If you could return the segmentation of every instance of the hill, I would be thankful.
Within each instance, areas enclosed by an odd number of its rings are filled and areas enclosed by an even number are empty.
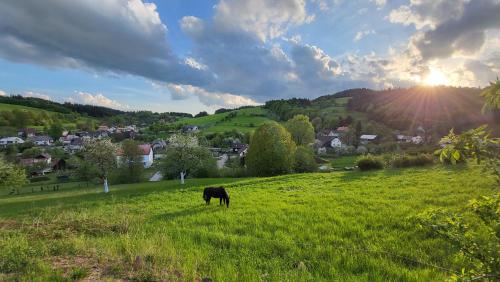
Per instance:
[[[209,276],[215,281],[341,281],[442,281],[462,268],[466,262],[459,257],[458,251],[444,241],[419,230],[408,218],[430,208],[459,209],[467,201],[480,195],[492,195],[495,183],[478,172],[480,168],[451,168],[433,167],[422,169],[390,170],[371,172],[349,172],[289,175],[269,178],[188,180],[184,187],[173,181],[111,186],[111,194],[100,193],[101,187],[68,190],[63,186],[59,192],[44,192],[25,195],[0,197],[0,279],[55,281],[73,277],[95,280],[115,279],[147,281],[159,280],[196,281]],[[209,185],[225,185],[231,195],[231,204],[228,210],[214,202],[209,206],[203,204],[202,188]]]
[[[254,130],[254,129],[267,121],[271,120],[268,116],[267,110],[261,107],[247,107],[243,108],[221,113],[195,118],[185,118],[173,123],[178,126],[187,125],[197,125],[203,133],[218,133],[235,130],[244,133]]]
[[[377,121],[397,130],[413,132],[421,126],[428,131],[441,136],[445,134],[452,128],[460,131],[476,127],[482,124],[489,124],[493,126],[500,121],[500,114],[483,114],[481,110],[485,100],[480,95],[481,89],[475,88],[463,88],[438,86],[434,87],[424,87],[420,86],[406,89],[390,89],[381,91],[363,92],[354,93],[347,106],[351,110],[365,113],[369,119]]]

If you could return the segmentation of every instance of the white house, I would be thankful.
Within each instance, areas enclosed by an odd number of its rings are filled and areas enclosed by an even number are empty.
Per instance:
[[[423,143],[423,138],[420,136],[415,136],[411,138],[411,142],[415,144],[419,144]]]
[[[152,166],[154,159],[153,150],[150,144],[142,144],[138,146],[141,152],[142,157],[141,161],[144,167],[144,168],[148,168]],[[120,165],[123,154],[123,152],[120,148],[117,153],[117,161],[118,165]]]
[[[338,137],[334,137],[336,138],[332,139],[330,144],[332,148],[340,148],[342,147],[342,143],[340,139]]]
[[[367,134],[365,135],[361,135],[360,138],[361,143],[364,144],[375,141],[377,139],[377,135],[371,135]]]
[[[49,136],[34,136],[34,137],[30,139],[33,141],[35,145],[40,146],[48,146],[52,145],[53,141],[53,139]]]
[[[18,137],[6,137],[1,139],[0,140],[0,146],[5,146],[13,144],[23,144],[24,142],[24,140]]]
[[[141,150],[142,154],[142,161],[145,168],[146,168],[150,167],[153,163],[154,159],[153,150],[150,144],[142,144],[138,146]]]
[[[193,133],[198,131],[199,130],[198,126],[194,125],[187,125],[182,127],[182,132],[189,133]]]

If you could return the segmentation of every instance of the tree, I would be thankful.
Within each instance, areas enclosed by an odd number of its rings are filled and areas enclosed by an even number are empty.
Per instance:
[[[355,128],[354,135],[353,145],[357,148],[359,145],[359,141],[362,131],[362,126],[361,121],[357,121]]]
[[[251,174],[259,176],[269,176],[287,173],[292,169],[294,161],[294,155],[296,146],[292,139],[291,134],[282,126],[275,122],[271,122],[261,125],[252,136],[247,156],[245,160],[248,168]]]
[[[89,186],[89,182],[93,180],[98,174],[97,169],[93,164],[88,161],[84,159],[81,159],[75,156],[68,160],[69,167],[70,166],[74,168],[73,172],[77,179],[81,180],[86,182],[87,187]]]
[[[490,82],[490,86],[489,86],[482,91],[481,96],[485,98],[485,103],[483,107],[483,111],[490,110],[496,110],[500,109],[500,80],[497,78],[498,79],[494,82]]]
[[[200,112],[194,116],[196,118],[201,117],[208,116],[208,113],[205,111],[201,111],[203,112]]]
[[[322,124],[323,122],[321,118],[322,117],[316,117],[311,120],[311,124],[312,124],[316,132],[320,132],[322,128]]]
[[[309,118],[304,115],[296,115],[291,119],[286,122],[285,126],[290,133],[294,141],[298,146],[310,144],[310,143],[314,142],[314,129],[313,125],[309,122]]]
[[[114,144],[108,139],[101,140],[90,140],[85,143],[84,154],[86,160],[96,166],[97,176],[103,180],[104,188],[104,192],[107,193],[109,192],[108,181],[108,177],[109,173],[112,169],[116,167],[116,148]]]
[[[56,140],[61,136],[64,129],[61,123],[57,122],[55,123],[53,123],[48,130],[48,135],[54,139],[55,140]]]
[[[300,146],[296,148],[295,156],[294,171],[297,172],[314,172],[317,168],[317,164],[314,158],[314,154],[313,150],[309,147],[304,146]]]
[[[128,139],[123,142],[122,147],[122,155],[120,159],[119,168],[119,175],[122,181],[129,183],[140,182],[143,174],[144,168],[142,161],[142,152],[137,142],[133,140]]]
[[[209,175],[215,168],[216,170],[215,160],[207,149],[199,146],[197,137],[177,134],[170,137],[169,142],[170,146],[167,150],[163,163],[164,176],[167,178],[174,179],[180,174],[181,184],[184,184],[185,175],[202,176]]]
[[[25,171],[24,169],[17,167],[10,163],[7,163],[4,159],[0,157],[0,188],[9,188],[15,190],[19,195],[19,188],[27,182]]]

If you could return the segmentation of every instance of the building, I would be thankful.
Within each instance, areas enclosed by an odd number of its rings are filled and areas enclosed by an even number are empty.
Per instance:
[[[361,144],[365,144],[377,141],[378,136],[377,135],[373,135],[365,134],[366,135],[361,135],[360,138],[360,142]]]
[[[49,136],[35,136],[30,139],[34,144],[38,146],[51,146],[53,142],[53,139]]]
[[[47,165],[51,164],[52,160],[52,158],[50,154],[46,153],[42,153],[40,154],[35,156],[31,158],[24,158],[20,159],[20,164],[24,166],[29,166],[37,164],[43,164]]]
[[[154,156],[152,146],[148,144],[142,144],[138,146],[141,152],[141,161],[145,169],[151,167],[154,161]],[[118,165],[120,165],[123,154],[123,152],[120,148],[117,153],[117,161]]]
[[[23,128],[18,131],[18,137],[26,138],[30,138],[35,136],[36,134],[36,129],[32,128]]]
[[[84,139],[79,137],[78,137],[71,139],[71,140],[68,147],[69,147],[69,150],[73,152],[83,150],[84,146]]]
[[[198,126],[194,125],[186,125],[182,127],[182,132],[187,133],[193,133],[198,131],[199,130]]]
[[[334,134],[334,136],[320,136],[316,139],[315,144],[316,149],[317,147],[317,152],[321,154],[326,152],[327,148],[336,148],[336,149],[340,148],[344,145],[343,144],[340,138],[337,134]]]
[[[244,157],[246,154],[248,150],[248,144],[238,143],[233,143],[231,147],[231,152],[235,154],[238,154],[240,157]]]
[[[23,144],[24,142],[24,140],[18,137],[7,137],[0,139],[0,146],[5,147],[9,145],[16,144]]]

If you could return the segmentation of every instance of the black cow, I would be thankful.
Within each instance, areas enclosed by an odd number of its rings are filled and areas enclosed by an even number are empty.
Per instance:
[[[226,204],[228,208],[229,206],[229,202],[230,198],[226,190],[222,186],[220,187],[206,187],[203,192],[203,198],[208,206],[210,203],[210,199],[213,198],[219,198],[220,200],[220,205],[222,205],[223,200],[225,205]]]

